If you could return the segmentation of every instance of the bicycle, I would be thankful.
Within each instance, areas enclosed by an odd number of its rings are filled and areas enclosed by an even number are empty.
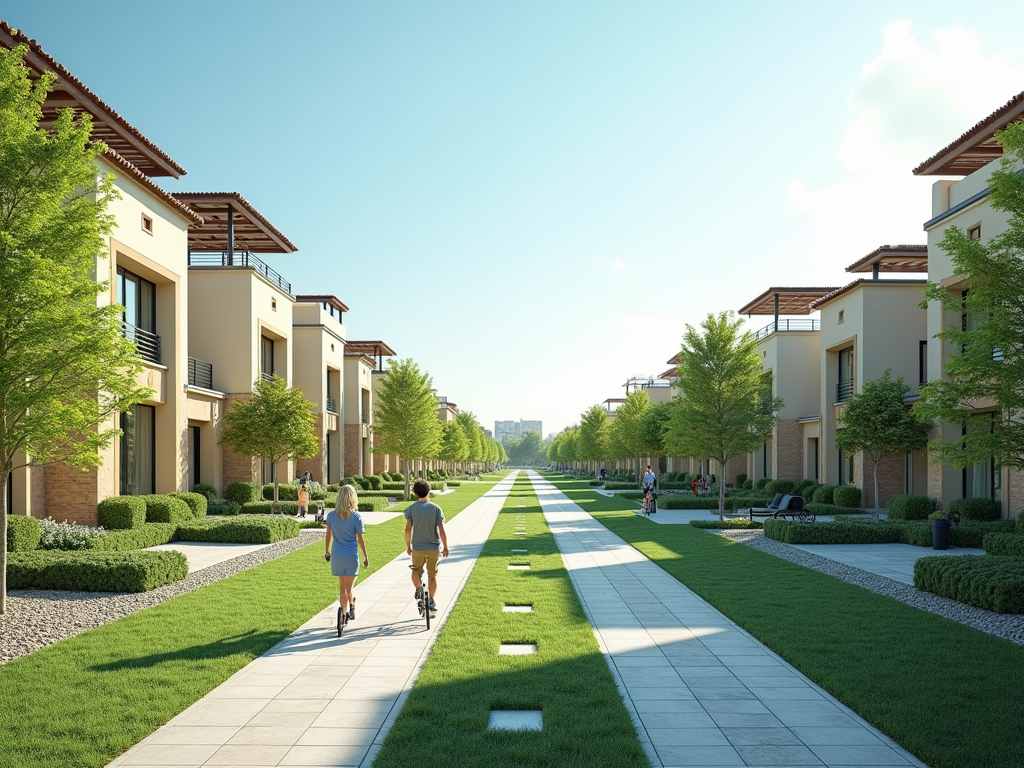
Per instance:
[[[342,636],[344,629],[348,622],[348,612],[343,612],[339,599],[339,605],[337,614],[336,631],[339,638]],[[331,557],[330,553],[325,553],[325,561],[330,562]]]
[[[431,618],[436,618],[436,613],[432,614],[430,607],[430,601],[429,590],[427,584],[424,580],[424,571],[420,571],[420,586],[416,591],[417,608],[420,616],[425,616],[426,628],[429,632],[430,626]],[[409,565],[410,569],[415,570],[413,565]]]
[[[656,513],[657,508],[656,499],[656,492],[652,489],[646,489],[642,504],[644,514],[649,517],[651,513]]]

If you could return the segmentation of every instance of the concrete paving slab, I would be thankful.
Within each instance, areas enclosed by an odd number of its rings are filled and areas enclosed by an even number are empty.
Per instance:
[[[151,551],[176,551],[184,553],[188,562],[189,574],[234,558],[239,557],[273,545],[271,544],[240,544],[201,542],[175,542],[147,548]]]
[[[536,710],[496,710],[490,712],[488,723],[488,730],[538,731],[543,729],[542,711]]]
[[[900,543],[882,544],[810,545],[791,545],[798,549],[829,559],[912,585],[914,564],[919,558],[927,556],[946,556],[985,555],[984,549],[964,548],[952,548],[948,550],[937,550]]]

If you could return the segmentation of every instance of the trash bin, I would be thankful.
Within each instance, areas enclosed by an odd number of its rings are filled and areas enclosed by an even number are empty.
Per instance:
[[[950,530],[950,521],[947,519],[936,519],[932,521],[932,537],[933,541],[932,548],[935,550],[948,550],[949,546]]]

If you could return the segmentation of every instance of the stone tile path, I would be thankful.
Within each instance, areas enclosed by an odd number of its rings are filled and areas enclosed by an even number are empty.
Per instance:
[[[175,542],[148,548],[154,551],[178,551],[184,553],[188,562],[189,574],[231,559],[254,552],[273,545],[269,544],[237,544],[202,542]]]
[[[984,549],[960,548],[951,548],[947,550],[939,550],[898,543],[882,544],[790,545],[795,548],[867,571],[912,585],[914,564],[920,557],[933,556],[985,555]]]
[[[582,510],[548,482],[531,472],[531,480],[576,588],[654,766],[743,766],[920,767],[924,765],[796,670]]]
[[[109,764],[111,768],[197,768],[208,766],[364,766],[368,768],[405,699],[445,618],[464,584],[513,484],[512,474],[446,524],[451,556],[439,566],[438,620],[428,634],[415,606],[406,555],[396,558],[356,587],[357,619],[339,640],[335,633],[336,602],[175,718]],[[374,557],[372,531],[366,535],[370,556]]]

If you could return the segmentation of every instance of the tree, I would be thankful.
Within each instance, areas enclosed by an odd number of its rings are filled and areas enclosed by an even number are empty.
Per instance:
[[[641,474],[642,456],[644,452],[645,446],[641,431],[645,413],[650,409],[651,403],[647,392],[643,390],[635,390],[628,394],[625,402],[617,409],[615,419],[612,425],[615,437],[614,441],[619,449],[624,452],[624,456],[635,461],[635,472],[638,482]]]
[[[535,430],[526,430],[521,437],[519,449],[522,463],[525,465],[532,465],[543,461],[544,454],[543,439],[539,432]]]
[[[504,438],[504,444],[512,462],[516,464],[522,464],[523,462],[521,456],[522,438],[520,437],[509,436]]]
[[[929,443],[931,453],[953,467],[961,468],[990,458],[998,466],[1024,469],[1024,335],[1021,331],[1024,326],[1024,180],[1016,170],[1024,159],[1024,121],[1013,124],[995,135],[1005,151],[1000,166],[989,179],[989,201],[993,209],[1009,213],[1006,231],[984,240],[973,240],[957,226],[947,229],[939,247],[951,257],[953,273],[967,277],[970,290],[953,293],[942,284],[928,283],[925,300],[937,302],[956,319],[935,337],[955,350],[945,361],[945,379],[936,380],[921,388],[922,400],[914,406],[920,416],[957,427],[957,439],[950,440],[948,434]],[[986,401],[996,404],[994,409],[981,411],[977,404]]]
[[[442,433],[438,457],[443,461],[453,464],[466,460],[469,455],[469,442],[459,424],[455,421],[447,421],[442,424]]]
[[[865,382],[861,392],[847,402],[836,420],[842,428],[835,437],[836,447],[850,454],[861,453],[873,466],[875,517],[879,517],[878,465],[882,459],[895,454],[903,454],[923,448],[927,443],[928,423],[906,406],[904,398],[910,390],[902,376],[893,381],[890,369],[886,369],[880,379]]]
[[[577,449],[579,441],[579,429],[578,425],[574,425],[567,428],[564,432],[564,437],[559,448],[558,456],[561,462],[565,464],[570,465],[578,460],[578,456]]]
[[[437,416],[437,396],[432,384],[432,378],[411,359],[395,360],[391,358],[388,362],[388,369],[375,396],[374,433],[376,438],[373,452],[399,455],[403,466],[404,484],[404,499],[410,499],[410,461],[437,455],[442,439],[442,428]]]
[[[579,439],[578,458],[591,462],[598,462],[608,457],[610,442],[610,424],[606,409],[598,405],[594,405],[581,415],[581,423],[579,429]]]
[[[459,424],[467,438],[470,448],[469,456],[467,457],[470,462],[477,462],[483,459],[483,439],[485,436],[478,424],[475,415],[470,411],[460,411],[456,416],[455,421]]]
[[[669,421],[671,408],[669,403],[652,403],[650,408],[645,410],[641,419],[638,432],[640,446],[643,454],[654,457],[665,455],[664,440],[664,432]]]
[[[730,459],[753,451],[773,429],[782,400],[771,397],[771,376],[763,374],[754,334],[739,332],[742,321],[728,311],[716,316],[710,313],[701,325],[703,334],[688,324],[683,340],[677,372],[677,385],[683,393],[673,399],[664,440],[666,451],[673,454],[713,459],[724,469]],[[719,517],[724,520],[724,482],[719,482]]]
[[[279,501],[279,480],[275,469],[281,460],[295,460],[316,455],[322,449],[315,428],[316,418],[311,409],[316,405],[306,400],[302,390],[296,387],[289,388],[284,378],[274,376],[271,380],[255,379],[251,399],[237,401],[224,417],[225,424],[220,441],[239,454],[257,457],[270,462],[274,469],[274,502]]]
[[[28,47],[22,44],[10,50],[0,49],[0,479],[0,615],[6,611],[7,482],[13,469],[59,462],[82,469],[101,465],[101,453],[120,433],[112,419],[152,394],[136,384],[141,365],[132,342],[123,335],[119,305],[97,306],[101,294],[109,295],[109,283],[94,280],[95,257],[103,252],[114,221],[106,212],[109,201],[117,196],[112,175],[98,176],[96,160],[106,149],[102,143],[90,144],[91,116],[68,109],[60,111],[51,129],[40,131],[41,107],[56,76],[46,72],[33,84],[23,63]]]

